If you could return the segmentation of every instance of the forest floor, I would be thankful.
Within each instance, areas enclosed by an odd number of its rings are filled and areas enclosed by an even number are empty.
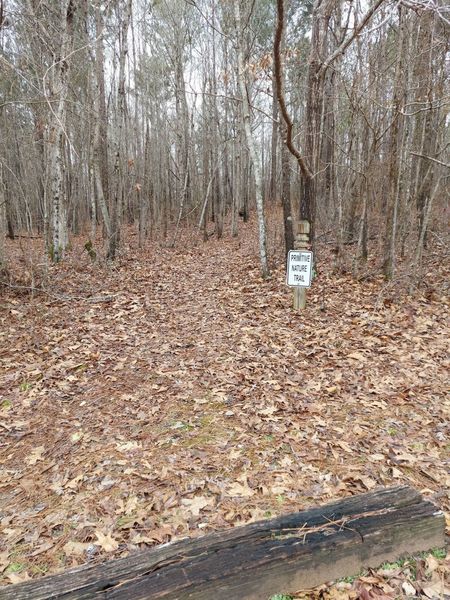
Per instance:
[[[445,511],[450,525],[448,358],[450,332],[445,287],[450,268],[438,243],[427,253],[426,286],[412,296],[403,295],[373,274],[358,282],[349,275],[333,273],[331,251],[321,248],[322,268],[308,295],[308,308],[299,314],[292,310],[292,292],[286,285],[282,258],[268,281],[261,281],[254,224],[246,224],[237,238],[193,244],[185,233],[174,249],[157,242],[140,251],[130,235],[128,249],[113,266],[91,262],[78,238],[64,263],[49,268],[42,294],[11,287],[0,290],[0,343],[2,370],[0,392],[0,583],[18,582],[84,563],[125,555],[129,551],[189,536],[195,536],[324,503],[383,485],[411,484]],[[301,596],[329,598],[393,598],[417,594],[432,599],[431,587],[449,575],[449,561],[438,553],[408,568],[401,564]],[[26,286],[31,284],[31,262],[39,272],[40,241],[31,250],[24,239],[11,243],[10,252]]]

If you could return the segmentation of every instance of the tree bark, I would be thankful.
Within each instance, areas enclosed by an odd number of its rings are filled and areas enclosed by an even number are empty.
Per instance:
[[[240,0],[233,0],[236,29],[237,46],[236,46],[238,65],[238,82],[242,99],[242,108],[244,127],[247,143],[253,167],[255,184],[256,203],[259,235],[259,247],[261,271],[263,278],[267,278],[270,274],[268,265],[267,254],[266,227],[263,202],[263,186],[260,163],[255,140],[251,130],[251,121],[249,101],[245,81],[245,73],[243,55],[243,44],[242,42],[243,32],[241,20]]]
[[[61,34],[60,54],[55,54],[54,59],[51,89],[52,100],[57,99],[55,108],[51,110],[52,114],[51,123],[47,139],[48,153],[48,177],[50,186],[52,215],[52,260],[57,263],[63,256],[68,243],[67,219],[64,177],[64,144],[67,109],[66,105],[69,91],[69,57],[73,44],[74,15],[77,8],[76,0],[69,0],[62,5],[60,18]]]
[[[124,138],[125,134],[126,122],[125,64],[128,51],[127,43],[131,12],[132,0],[124,0],[121,5],[123,13],[120,29],[119,42],[119,67],[117,101],[117,135],[115,165],[114,169],[115,181],[115,197],[107,257],[111,260],[114,260],[119,249],[124,205],[125,181],[126,143]]]
[[[6,240],[5,242],[7,225],[6,220],[6,203],[4,190],[3,177],[3,168],[0,162],[0,275],[6,268],[7,263],[6,256]]]
[[[393,106],[392,117],[393,119],[390,131],[389,152],[389,166],[388,181],[389,189],[387,207],[387,214],[384,245],[384,255],[383,272],[386,279],[389,280],[394,277],[396,264],[396,246],[398,222],[398,215],[400,184],[399,149],[399,144],[401,133],[401,98],[403,91],[402,87],[404,52],[403,46],[404,42],[404,19],[402,6],[398,7],[399,21],[399,28],[398,45],[395,75],[393,95]]]
[[[95,68],[96,92],[94,98],[94,121],[93,158],[93,180],[98,204],[102,217],[104,225],[106,237],[109,243],[111,236],[111,222],[107,200],[109,192],[108,161],[107,138],[107,117],[105,93],[104,57],[102,36],[104,25],[100,8],[96,7],[95,23],[96,27],[95,31],[96,37]]]

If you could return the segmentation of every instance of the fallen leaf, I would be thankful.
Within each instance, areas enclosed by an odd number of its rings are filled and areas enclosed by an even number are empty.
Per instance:
[[[46,541],[36,548],[36,549],[29,555],[33,557],[38,555],[49,550],[50,549],[54,546],[54,542],[52,541]]]
[[[336,444],[337,445],[346,452],[351,453],[353,452],[352,448],[350,446],[347,442],[343,441],[337,441]]]
[[[394,467],[392,467],[391,471],[393,479],[394,478],[402,478],[403,476],[403,472],[400,470]]]
[[[415,596],[416,594],[416,588],[408,581],[403,581],[402,586],[401,585],[403,592],[409,596]]]
[[[361,587],[359,590],[359,599],[362,600],[373,600],[370,593],[369,592],[366,587]]]
[[[272,405],[266,408],[259,411],[258,411],[260,415],[266,416],[270,416],[278,411],[280,409],[277,407]]]
[[[121,452],[125,452],[130,451],[136,449],[140,447],[139,443],[135,441],[127,441],[129,442],[117,443],[116,444],[117,449]]]
[[[118,549],[119,543],[113,538],[111,534],[104,534],[100,531],[96,531],[95,534],[100,546],[107,552],[113,552]]]
[[[255,492],[249,487],[247,483],[243,484],[236,482],[227,488],[227,492],[229,496],[236,497],[249,497],[253,496]]]
[[[90,544],[88,543],[83,543],[75,541],[68,541],[62,548],[63,552],[68,556],[83,556]]]
[[[367,456],[372,461],[378,462],[381,461],[385,461],[386,459],[385,455],[377,453]]]
[[[31,578],[27,571],[23,571],[25,572],[17,573],[10,573],[6,575],[7,579],[13,584],[15,584],[22,583],[31,579]]]
[[[34,465],[39,461],[43,460],[43,455],[45,451],[45,447],[44,446],[41,446],[34,448],[30,454],[25,460],[29,465]]]
[[[439,600],[443,599],[444,600],[450,597],[450,587],[445,585],[444,581],[438,581],[433,584],[425,586],[422,591],[427,597],[433,600]]]
[[[194,401],[195,403],[201,405],[206,404],[210,401],[204,398],[195,398]]]
[[[358,361],[366,361],[367,359],[368,358],[359,352],[353,352],[349,354],[346,357],[354,359]]]
[[[201,510],[208,506],[212,504],[212,498],[208,498],[201,496],[196,496],[191,499],[182,499],[181,504],[186,508],[195,516],[199,516]]]
[[[83,436],[83,432],[81,431],[77,431],[71,435],[71,441],[74,443],[78,443],[76,442],[80,441]]]
[[[0,574],[9,564],[9,556],[10,552],[8,551],[2,551],[4,552],[0,552]]]
[[[430,555],[426,557],[426,567],[429,572],[432,573],[437,570],[440,564],[438,560],[432,555],[430,553]]]

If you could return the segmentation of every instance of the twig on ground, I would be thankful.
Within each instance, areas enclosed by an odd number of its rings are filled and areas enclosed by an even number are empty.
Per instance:
[[[61,295],[55,294],[43,288],[36,287],[32,286],[23,286],[11,284],[4,281],[0,281],[0,285],[14,289],[18,290],[29,291],[33,293],[41,293],[57,300],[62,301],[84,301],[90,303],[112,302],[115,298],[115,297],[111,295],[94,297],[73,296]]]

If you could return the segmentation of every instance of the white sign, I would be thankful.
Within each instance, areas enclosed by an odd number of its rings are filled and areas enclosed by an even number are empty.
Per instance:
[[[311,282],[313,259],[313,254],[311,251],[301,250],[292,250],[288,252],[287,269],[287,285],[289,286],[310,287]]]

